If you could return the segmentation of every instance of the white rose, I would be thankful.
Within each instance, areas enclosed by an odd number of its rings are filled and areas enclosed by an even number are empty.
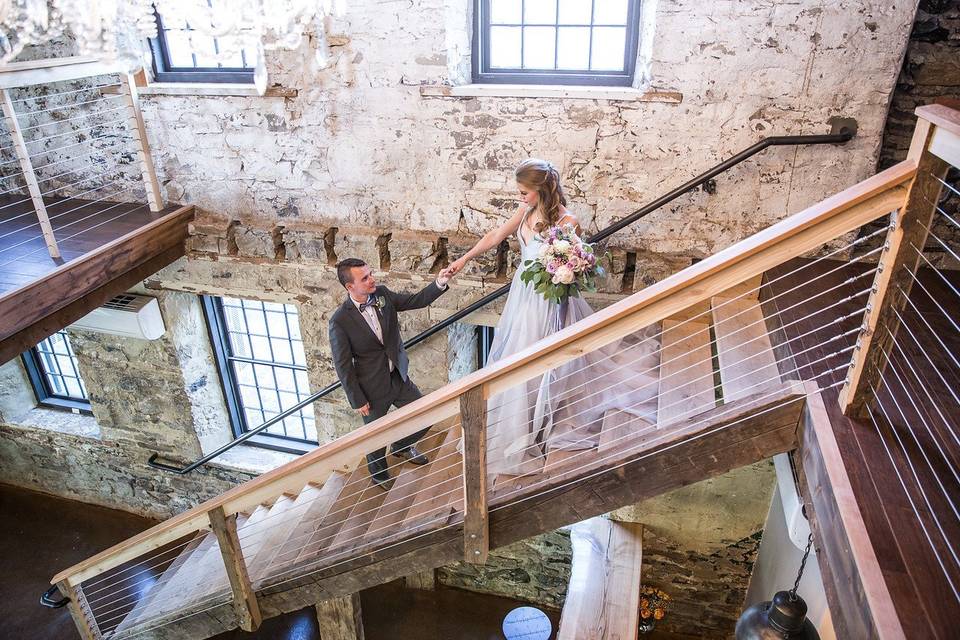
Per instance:
[[[564,265],[558,268],[557,269],[552,279],[555,284],[569,284],[573,283],[575,279],[575,275],[573,270]]]
[[[540,258],[546,257],[551,251],[551,246],[548,244],[544,244],[540,246],[538,254]]]
[[[556,252],[565,254],[570,248],[570,243],[565,240],[559,240],[553,243],[553,247]]]

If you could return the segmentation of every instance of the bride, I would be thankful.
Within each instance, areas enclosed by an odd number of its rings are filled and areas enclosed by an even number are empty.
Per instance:
[[[631,419],[630,430],[648,427],[656,422],[658,346],[653,338],[641,333],[632,345],[614,343],[568,362],[544,374],[491,397],[488,402],[488,461],[490,474],[514,474],[535,473],[542,468],[545,455],[554,450],[576,451],[595,448],[598,444],[605,413],[612,410]],[[548,300],[534,290],[534,284],[520,281],[524,261],[535,259],[544,243],[541,233],[552,227],[570,225],[580,231],[576,216],[569,211],[557,170],[547,161],[528,158],[517,167],[515,175],[521,203],[512,217],[500,227],[487,233],[466,253],[447,267],[445,277],[455,276],[473,258],[497,246],[511,234],[516,233],[521,249],[521,263],[514,277],[489,353],[488,364],[511,355],[546,337],[558,329],[579,321],[594,312],[584,299],[571,297],[564,306]]]

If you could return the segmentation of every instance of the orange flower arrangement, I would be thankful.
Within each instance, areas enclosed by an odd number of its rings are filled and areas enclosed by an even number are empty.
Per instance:
[[[640,605],[641,627],[651,631],[656,621],[662,620],[666,614],[670,597],[668,594],[661,590],[650,586],[641,585],[640,590]]]

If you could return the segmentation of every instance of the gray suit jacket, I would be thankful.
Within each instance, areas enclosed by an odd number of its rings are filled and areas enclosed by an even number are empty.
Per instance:
[[[374,295],[380,297],[382,306],[377,310],[384,340],[382,345],[349,296],[329,320],[329,336],[335,368],[352,408],[360,408],[369,402],[372,407],[384,407],[390,404],[390,373],[388,360],[392,362],[404,380],[408,379],[409,360],[401,341],[397,312],[422,308],[428,306],[447,290],[441,289],[433,282],[418,293],[411,294],[394,292],[384,286],[378,286]]]

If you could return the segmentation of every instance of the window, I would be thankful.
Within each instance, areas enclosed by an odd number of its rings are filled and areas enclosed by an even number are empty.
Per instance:
[[[204,296],[203,302],[234,432],[238,436],[257,427],[310,396],[304,350],[296,307],[292,305],[248,300]],[[318,443],[313,406],[307,406],[296,413],[273,425],[249,442],[276,449],[295,452],[304,452]]]
[[[61,330],[41,342],[34,348],[23,354],[23,361],[38,401],[42,405],[70,409],[76,412],[90,413],[90,404],[85,385],[80,375],[76,357],[66,331]]]
[[[480,83],[554,84],[628,86],[632,85],[638,47],[639,25],[639,0],[476,0],[473,48],[473,82]]]
[[[257,52],[242,48],[227,61],[217,60],[217,55],[227,50],[232,43],[228,37],[211,37],[198,32],[183,18],[163,18],[156,12],[158,38],[150,40],[153,56],[155,79],[160,82],[203,82],[252,83]]]
[[[477,369],[483,368],[487,363],[494,338],[495,328],[490,326],[480,325],[476,327],[477,347]]]

